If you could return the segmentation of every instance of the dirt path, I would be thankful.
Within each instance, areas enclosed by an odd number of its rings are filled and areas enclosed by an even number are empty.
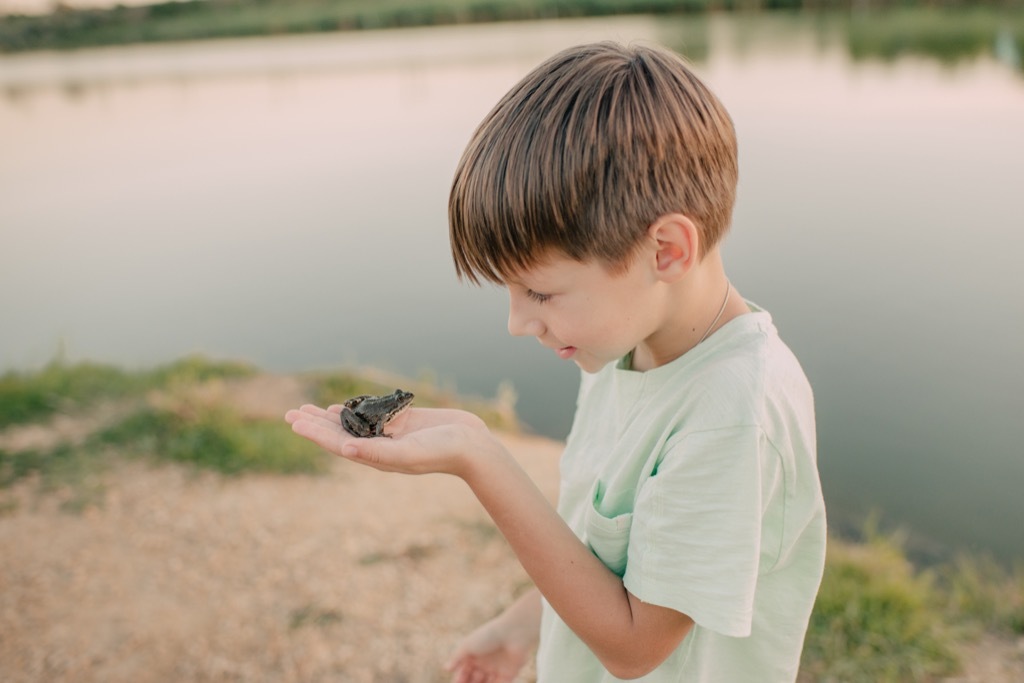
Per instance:
[[[415,683],[445,680],[439,666],[459,636],[504,607],[528,582],[505,543],[462,484],[450,478],[389,476],[338,461],[326,477],[248,476],[236,479],[190,474],[182,468],[126,464],[108,474],[106,504],[77,516],[58,511],[55,501],[36,498],[30,484],[24,484],[18,513],[0,519],[0,679],[12,683],[47,681],[165,682],[170,681],[331,681]],[[558,444],[541,439],[509,437],[509,444],[546,492],[553,495]]]

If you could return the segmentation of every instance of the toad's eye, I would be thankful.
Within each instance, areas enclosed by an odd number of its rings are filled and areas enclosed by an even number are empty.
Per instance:
[[[532,300],[538,303],[543,304],[551,299],[551,295],[539,293],[528,289],[526,292],[527,296]]]

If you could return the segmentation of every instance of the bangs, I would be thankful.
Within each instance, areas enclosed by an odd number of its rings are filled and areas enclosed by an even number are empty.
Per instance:
[[[676,212],[689,216],[702,229],[702,251],[717,242],[729,222],[737,181],[735,134],[725,109],[677,56],[652,50],[600,43],[567,49],[538,66],[500,100],[474,133],[458,165],[449,197],[450,244],[457,275],[479,285],[482,280],[502,284],[554,253],[581,262],[594,258],[613,271],[622,268],[644,240],[649,226],[661,215]]]
[[[549,59],[505,95],[477,128],[459,163],[448,202],[451,247],[457,274],[477,284],[481,279],[503,285],[507,278],[534,266],[552,251],[580,262],[595,256],[616,264],[636,244],[636,229],[624,236],[612,226],[632,223],[617,197],[626,187],[610,191],[608,186],[625,180],[613,159],[618,132],[606,130],[615,123],[609,111],[620,90],[623,73],[628,71],[628,64],[587,74],[579,71],[580,56],[601,59],[601,46],[592,46],[591,53],[567,50]],[[609,203],[617,205],[611,212]]]
[[[510,278],[534,266],[553,248],[561,249],[559,236],[573,233],[572,225],[554,211],[555,204],[540,197],[529,188],[530,183],[510,182],[511,178],[524,176],[509,170],[509,158],[490,159],[488,154],[470,154],[468,150],[456,177],[449,203],[450,243],[457,276],[478,284],[483,280],[502,285]]]
[[[456,172],[449,200],[450,241],[457,275],[478,284],[481,279],[502,285],[507,278],[538,263],[550,249],[557,248],[576,258],[583,258],[581,250],[566,249],[581,224],[573,189],[578,186],[579,169],[570,169],[566,158],[564,132],[559,132],[561,126],[542,120],[549,117],[542,112],[553,110],[536,91],[524,93],[521,84],[505,96],[480,125],[463,155]]]

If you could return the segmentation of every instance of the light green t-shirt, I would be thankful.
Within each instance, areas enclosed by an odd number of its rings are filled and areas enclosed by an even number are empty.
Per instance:
[[[731,320],[701,344],[669,364],[641,373],[612,363],[593,375],[583,374],[575,420],[562,457],[559,512],[576,533],[611,570],[623,577],[625,587],[641,600],[677,610],[693,619],[695,626],[668,659],[641,681],[652,683],[774,683],[795,680],[809,616],[822,575],[826,537],[825,511],[817,472],[813,396],[798,360],[780,339],[768,313],[751,305],[753,312]],[[545,602],[537,669],[539,683],[604,683],[616,680]]]

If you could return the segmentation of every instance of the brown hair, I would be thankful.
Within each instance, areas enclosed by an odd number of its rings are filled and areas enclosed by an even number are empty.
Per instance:
[[[476,130],[458,165],[449,200],[450,239],[457,274],[478,283],[481,278],[497,283],[536,264],[552,248],[575,260],[600,259],[611,269],[622,268],[645,236],[648,226],[663,214],[679,212],[693,220],[702,234],[702,255],[721,239],[730,222],[738,175],[736,142],[732,121],[721,103],[676,54],[661,49],[604,42],[566,49],[535,68],[501,99]]]

